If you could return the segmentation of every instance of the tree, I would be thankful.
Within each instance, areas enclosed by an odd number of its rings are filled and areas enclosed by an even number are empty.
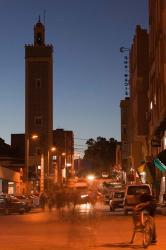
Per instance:
[[[116,162],[116,146],[118,142],[115,139],[111,138],[108,140],[102,137],[97,137],[97,139],[95,140],[91,138],[89,140],[88,139],[86,143],[88,147],[85,151],[84,159],[89,161],[91,163],[92,167],[93,168],[89,170],[94,173],[100,176],[103,171],[107,171],[109,174],[111,171]]]

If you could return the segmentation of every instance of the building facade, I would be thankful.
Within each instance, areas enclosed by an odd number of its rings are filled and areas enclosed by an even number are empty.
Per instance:
[[[132,165],[136,168],[144,161],[146,161],[147,149],[147,145],[148,125],[147,121],[148,103],[148,84],[149,86],[148,77],[148,35],[147,30],[143,29],[138,25],[136,27],[135,34],[130,51],[130,105],[130,133],[131,143]]]
[[[17,154],[17,149],[5,143],[5,142],[1,137],[0,139],[0,193],[19,194],[23,192],[23,181],[22,170],[24,166],[24,159]]]
[[[155,157],[160,152],[166,148],[166,87],[166,2],[163,0],[158,0],[154,1],[150,0],[149,3],[149,63],[150,61],[149,70],[149,89],[148,93],[149,101],[149,136],[148,140],[149,150],[149,156]]]
[[[149,0],[149,33],[137,25],[136,30],[130,51],[130,116],[130,122],[131,154],[132,161],[135,169],[139,169],[142,173],[146,169],[150,178],[144,180],[152,183],[157,197],[161,198],[166,191],[166,175],[164,170],[162,173],[161,169],[154,164],[154,159],[158,158],[163,160],[162,163],[166,165],[166,89],[166,46],[165,42],[166,38],[166,2],[163,0]]]
[[[54,174],[57,176],[57,182],[61,183],[66,182],[68,178],[72,177],[74,173],[74,158],[73,160],[74,154],[74,138],[73,131],[66,131],[63,129],[57,129],[53,131],[53,144],[55,145],[56,149],[56,156],[57,156],[55,164],[55,172],[58,174]]]
[[[163,153],[163,159],[165,159],[163,162],[166,166],[166,150],[166,0],[149,0],[149,82],[148,97],[149,101],[148,112],[148,123],[149,127],[148,140],[148,157],[151,161],[156,158]],[[162,203],[163,195],[166,192],[166,187],[165,185],[166,181],[165,172],[161,172],[156,166],[155,171],[155,182],[157,193]]]

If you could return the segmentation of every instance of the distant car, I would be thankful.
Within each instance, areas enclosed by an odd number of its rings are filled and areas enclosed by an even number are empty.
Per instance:
[[[77,197],[78,197],[77,202],[81,204],[86,203],[90,202],[89,201],[89,191],[87,186],[78,186],[76,187]]]
[[[142,194],[148,194],[152,195],[152,190],[150,185],[148,184],[131,184],[126,186],[124,201],[124,213],[127,214],[128,212],[133,210],[133,207],[139,203],[139,196]]]
[[[110,196],[109,207],[110,205],[110,211],[113,211],[117,208],[123,208],[124,204],[124,199],[125,191],[118,190],[120,191],[113,191]]]
[[[103,178],[108,178],[109,177],[109,173],[107,171],[103,171],[102,174],[101,174]]]
[[[16,198],[10,197],[4,197],[0,196],[0,213],[2,213],[7,215],[8,214],[15,213],[24,214],[22,213],[26,212],[26,205],[25,203],[20,201]]]

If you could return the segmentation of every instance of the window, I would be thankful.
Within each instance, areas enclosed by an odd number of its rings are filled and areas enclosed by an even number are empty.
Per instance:
[[[37,89],[41,88],[41,79],[37,78],[39,79],[36,79],[35,86]]]
[[[42,117],[40,116],[35,116],[34,121],[35,125],[40,126],[42,125]]]
[[[42,151],[41,148],[37,147],[36,146],[35,151],[37,155],[41,155]]]

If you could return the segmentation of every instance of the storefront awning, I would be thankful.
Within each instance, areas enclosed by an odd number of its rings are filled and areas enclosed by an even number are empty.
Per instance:
[[[159,158],[155,158],[153,161],[154,164],[159,170],[163,172],[166,171],[166,166],[161,162]]]

